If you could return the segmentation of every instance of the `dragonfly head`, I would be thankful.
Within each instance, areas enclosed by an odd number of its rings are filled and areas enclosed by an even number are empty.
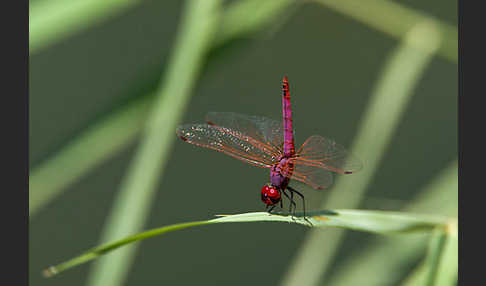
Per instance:
[[[270,184],[267,184],[262,188],[261,193],[261,200],[267,205],[274,205],[281,201],[281,195],[279,190],[274,186]]]

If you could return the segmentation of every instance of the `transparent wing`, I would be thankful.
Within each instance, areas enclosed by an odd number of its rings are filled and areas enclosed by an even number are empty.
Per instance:
[[[291,177],[292,180],[296,180],[306,184],[315,189],[324,189],[332,185],[333,181],[333,174],[325,169],[319,168],[312,166],[298,164],[294,166],[294,170]]]
[[[315,135],[308,138],[300,148],[292,159],[295,167],[293,178],[309,185],[316,189],[322,189],[327,187],[332,184],[333,178],[331,172],[342,174],[350,174],[362,169],[362,164],[360,160],[349,153],[343,146],[338,144],[334,141],[320,136]]]
[[[356,172],[362,168],[362,164],[360,160],[352,155],[341,145],[330,139],[315,135],[308,138],[300,148],[296,154],[294,163],[303,165],[316,167],[341,174],[348,174]]]
[[[203,124],[189,124],[179,126],[176,131],[177,135],[183,140],[189,143],[221,152],[240,160],[256,166],[268,168],[275,162],[278,156],[278,150],[269,147],[263,143],[238,131],[223,127]]]
[[[235,131],[240,132],[265,144],[269,147],[272,147],[276,149],[281,149],[283,144],[283,129],[282,122],[260,116],[243,115],[231,112],[211,112],[206,115],[206,121],[208,124],[228,128]]]

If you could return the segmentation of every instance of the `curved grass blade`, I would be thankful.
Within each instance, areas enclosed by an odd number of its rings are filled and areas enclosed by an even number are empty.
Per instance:
[[[58,265],[49,267],[43,272],[46,277],[50,277],[71,268],[97,258],[123,246],[146,239],[174,231],[197,226],[222,223],[261,222],[283,222],[291,224],[298,224],[311,227],[336,227],[359,231],[370,232],[379,234],[383,234],[423,232],[428,232],[432,231],[438,227],[443,227],[447,222],[447,218],[435,216],[405,213],[382,211],[358,210],[325,210],[321,211],[307,212],[307,219],[302,218],[303,213],[296,213],[295,218],[286,214],[270,214],[266,212],[257,212],[229,215],[222,215],[218,218],[204,221],[199,221],[170,225],[150,230],[129,236],[123,239],[101,245],[90,250],[76,257]]]
[[[122,246],[139,241],[159,235],[169,232],[190,227],[206,224],[209,222],[206,221],[196,221],[198,222],[193,222],[177,224],[167,226],[147,231],[134,235],[125,238],[111,243],[104,244],[100,246],[94,248],[76,257],[58,265],[49,267],[43,271],[44,277],[50,277],[71,268],[89,261],[99,257]]]

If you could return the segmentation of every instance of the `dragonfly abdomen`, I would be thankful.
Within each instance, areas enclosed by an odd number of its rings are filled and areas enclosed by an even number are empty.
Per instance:
[[[289,157],[295,154],[295,149],[293,133],[291,109],[289,86],[287,75],[283,77],[282,84],[282,96],[283,118],[284,140],[284,156]]]

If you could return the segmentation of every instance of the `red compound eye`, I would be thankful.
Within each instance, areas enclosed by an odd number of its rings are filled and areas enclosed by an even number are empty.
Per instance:
[[[273,186],[269,185],[266,185],[262,188],[261,193],[261,200],[267,205],[273,205],[278,203],[281,199],[281,195],[277,188]]]

